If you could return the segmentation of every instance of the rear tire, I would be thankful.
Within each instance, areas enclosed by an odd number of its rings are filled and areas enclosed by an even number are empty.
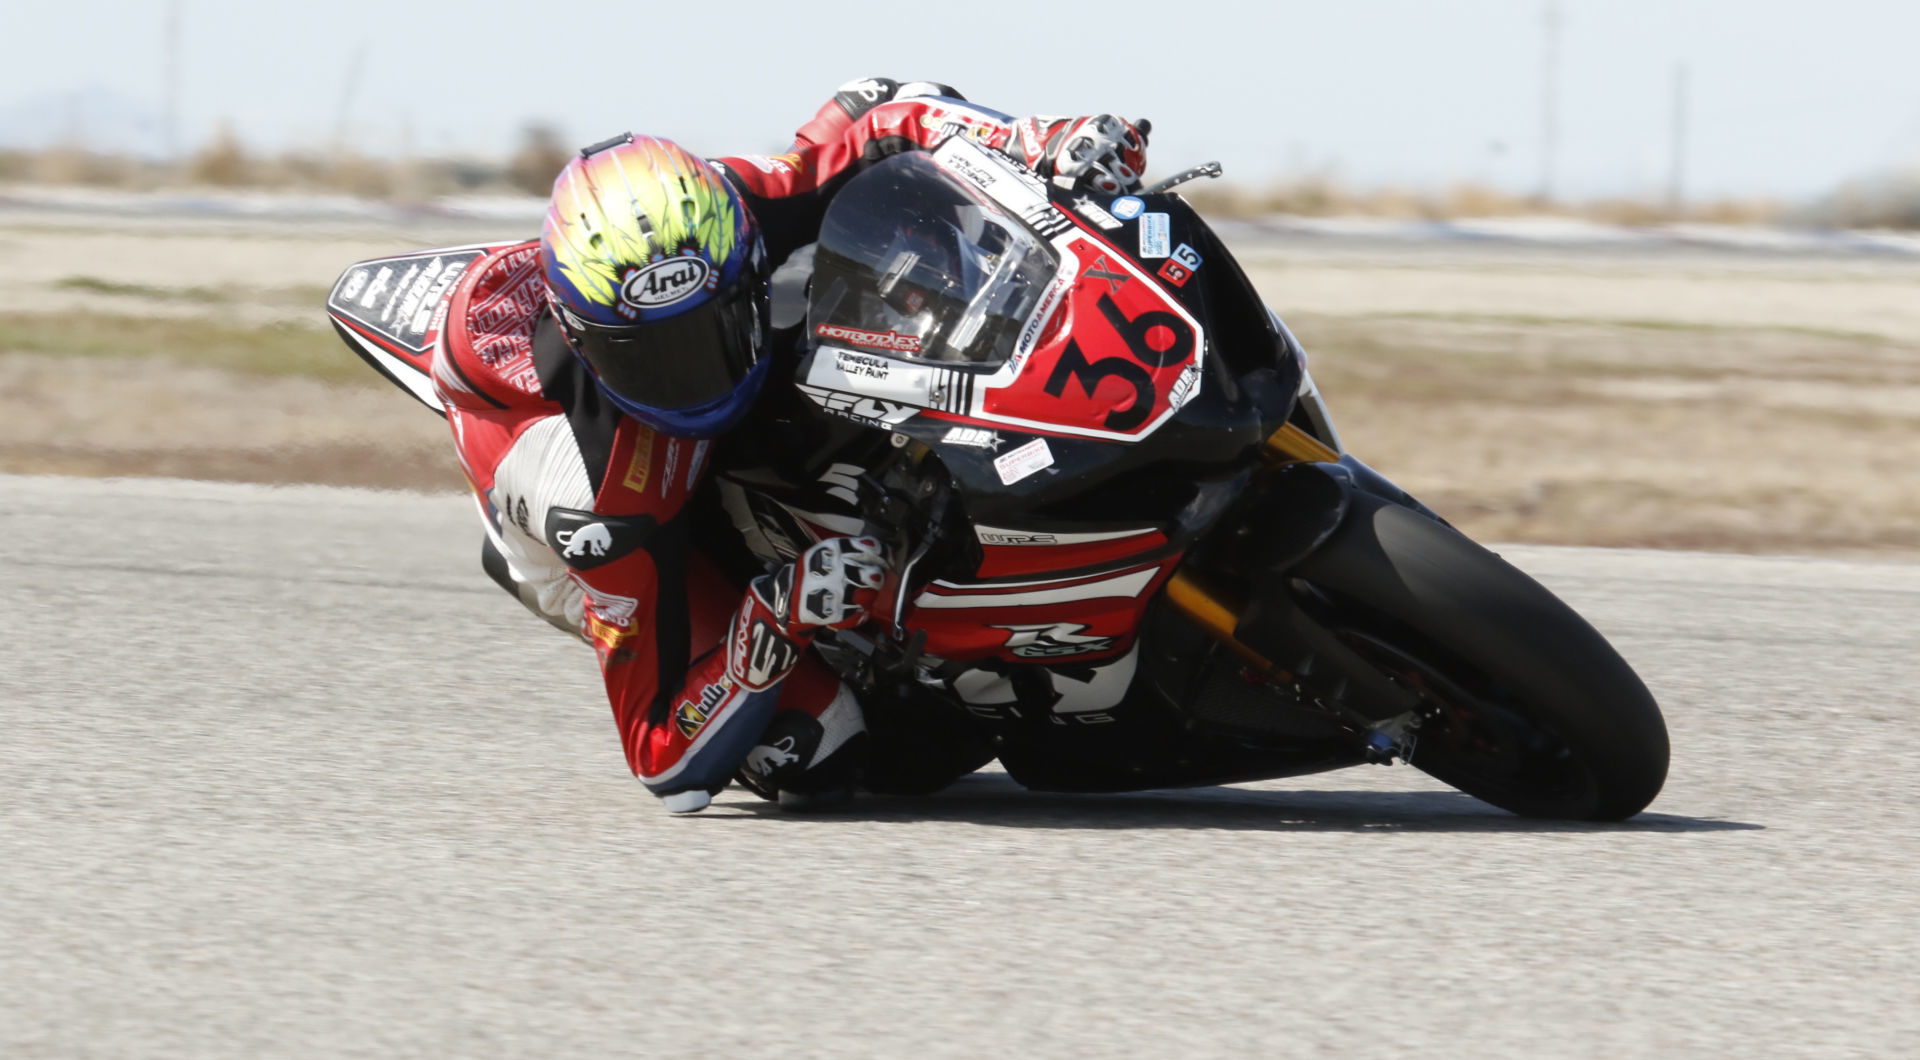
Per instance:
[[[1657,704],[1633,670],[1592,626],[1537,582],[1451,528],[1424,515],[1365,494],[1355,494],[1348,515],[1331,539],[1288,571],[1296,601],[1384,674],[1422,694],[1424,717],[1410,761],[1414,766],[1469,794],[1520,815],[1583,820],[1621,820],[1640,812],[1661,791],[1669,763],[1669,738]]]

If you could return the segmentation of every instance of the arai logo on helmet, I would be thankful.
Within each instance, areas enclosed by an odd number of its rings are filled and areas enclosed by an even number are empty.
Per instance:
[[[619,296],[627,305],[639,308],[650,308],[676,303],[703,289],[711,271],[707,262],[699,257],[683,256],[661,261],[627,273]]]

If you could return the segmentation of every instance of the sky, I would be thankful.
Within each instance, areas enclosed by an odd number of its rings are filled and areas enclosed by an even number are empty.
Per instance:
[[[1920,165],[1920,4],[1912,0],[1319,0],[1045,3],[1040,0],[972,0],[967,4],[797,3],[528,3],[503,0],[334,0],[314,5],[244,0],[0,0],[10,46],[0,69],[0,145],[34,145],[75,133],[95,149],[166,152],[169,9],[178,9],[174,145],[188,152],[225,126],[259,149],[323,148],[343,140],[371,154],[504,154],[538,121],[583,144],[626,129],[670,136],[707,155],[776,151],[840,82],[871,75],[947,81],[978,102],[1013,114],[1114,112],[1152,118],[1152,169],[1162,175],[1214,158],[1243,184],[1324,171],[1358,185],[1433,189],[1471,180],[1528,193],[1547,183],[1561,197],[1663,196],[1673,171],[1676,69],[1685,68],[1684,190],[1689,198],[1764,196],[1793,200],[1820,196],[1846,179]],[[1544,136],[1547,11],[1559,8],[1553,144]]]

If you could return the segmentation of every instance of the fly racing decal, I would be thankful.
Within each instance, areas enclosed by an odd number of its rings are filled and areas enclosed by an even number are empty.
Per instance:
[[[658,525],[652,516],[615,517],[576,509],[554,507],[548,510],[544,527],[546,541],[563,563],[575,570],[590,570],[619,560],[642,546]]]
[[[911,406],[802,384],[795,384],[807,397],[828,412],[869,426],[890,428],[913,417],[918,410]]]
[[[1060,658],[1106,651],[1112,649],[1115,638],[1102,636],[1088,636],[1083,633],[1088,627],[1079,623],[1041,623],[1021,625],[998,625],[993,627],[1011,632],[1005,646],[1011,654],[1023,658]]]

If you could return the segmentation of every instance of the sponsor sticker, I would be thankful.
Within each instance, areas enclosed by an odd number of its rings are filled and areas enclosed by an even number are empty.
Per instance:
[[[1170,258],[1164,263],[1157,273],[1160,278],[1175,287],[1183,287],[1185,283],[1201,265],[1203,258],[1188,245],[1183,243],[1176,248]]]
[[[1048,202],[1042,201],[1021,210],[1019,216],[1043,238],[1050,240],[1072,229],[1072,225],[1067,216]]]
[[[1088,197],[1084,195],[1074,200],[1073,205],[1076,212],[1104,230],[1113,231],[1122,227],[1122,222]]]
[[[1057,308],[1060,300],[1072,283],[1070,274],[1063,272],[1050,283],[1020,333],[1011,362],[1013,373],[1017,374],[1024,365],[1026,357],[1036,346],[1040,335]]]
[[[705,288],[711,269],[704,259],[691,256],[680,256],[628,271],[624,277],[620,293],[621,300],[627,306],[639,309],[653,308],[677,303]]]
[[[392,294],[383,308],[379,319],[383,323],[390,323],[394,318],[395,310],[408,289],[422,270],[422,265],[416,262],[408,266],[407,270],[391,288]]]
[[[983,544],[1007,546],[1027,546],[1031,545],[1050,546],[1060,543],[1055,535],[1037,532],[1008,531],[982,528],[976,530],[978,540]]]
[[[689,462],[685,485],[686,489],[691,492],[698,478],[705,461],[710,444],[709,440],[701,440],[695,444],[692,456]]]
[[[654,439],[654,431],[644,427],[636,427],[634,444],[628,467],[623,479],[624,485],[633,492],[644,494],[649,481]]]
[[[358,305],[363,309],[371,309],[390,286],[395,271],[389,266],[382,266],[375,275],[370,286],[366,290]]]
[[[916,354],[922,351],[921,337],[891,330],[883,332],[865,330],[829,324],[821,324],[815,327],[815,334],[821,338],[835,340],[859,347],[908,354]]]
[[[1141,215],[1139,229],[1139,253],[1142,258],[1167,258],[1171,252],[1170,221],[1169,215],[1165,213],[1147,213]]]
[[[968,427],[950,427],[942,439],[943,444],[974,448],[990,449],[996,451],[1005,443],[996,430]]]
[[[998,176],[987,169],[960,155],[952,155],[946,159],[947,168],[984,191],[993,189],[998,182]]]
[[[624,629],[629,627],[638,608],[639,601],[635,598],[609,593],[580,582],[584,590],[583,605],[589,617],[607,626]]]
[[[733,681],[723,675],[720,680],[705,687],[697,700],[691,698],[683,700],[676,706],[674,716],[675,726],[684,739],[692,740],[724,701],[732,690]]]
[[[677,439],[668,440],[664,461],[664,466],[660,492],[663,498],[668,496],[674,480],[679,459],[681,442]]]
[[[1142,199],[1134,196],[1125,196],[1113,201],[1108,208],[1112,216],[1123,221],[1131,220],[1140,216],[1144,211],[1145,205]]]
[[[995,458],[993,463],[1003,485],[1011,485],[1053,465],[1054,459],[1044,438],[1036,438],[1028,443]]]
[[[1169,400],[1173,407],[1177,409],[1182,407],[1197,393],[1201,377],[1199,366],[1195,364],[1189,364],[1176,379],[1170,391]]]
[[[367,269],[353,269],[341,289],[340,298],[345,301],[351,301],[360,295],[364,290],[369,280],[370,275]]]

